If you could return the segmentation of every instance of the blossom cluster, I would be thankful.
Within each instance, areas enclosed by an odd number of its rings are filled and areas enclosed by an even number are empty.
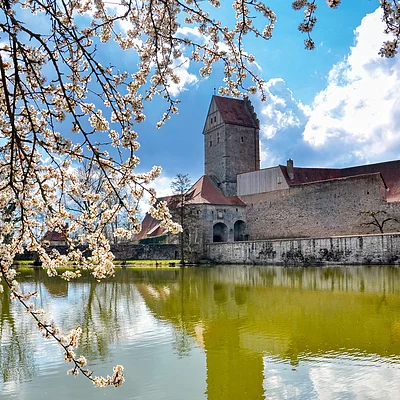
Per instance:
[[[397,0],[380,0],[380,4],[383,11],[383,20],[385,24],[385,33],[394,37],[393,39],[384,42],[379,52],[382,57],[393,58],[397,53],[400,41],[400,2]],[[317,7],[317,0],[293,0],[292,5],[293,9],[298,10],[304,9],[304,18],[297,29],[306,34],[308,37],[304,40],[305,48],[312,51],[315,47],[314,41],[311,37],[311,33],[314,28],[317,21],[315,14]],[[342,0],[326,0],[328,7],[335,9],[340,6]]]
[[[22,294],[12,266],[14,257],[27,251],[36,252],[49,276],[57,276],[59,269],[73,265],[75,269],[60,275],[67,280],[79,278],[81,271],[88,270],[94,279],[100,280],[114,275],[113,258],[110,248],[110,239],[130,240],[141,229],[137,215],[140,202],[148,192],[153,217],[161,221],[161,226],[173,233],[181,232],[179,224],[173,222],[166,204],[158,200],[151,185],[161,172],[161,167],[154,167],[148,172],[138,173],[138,125],[146,120],[145,107],[156,95],[166,99],[166,109],[157,126],[161,127],[173,114],[177,114],[179,102],[171,93],[171,86],[181,82],[177,71],[182,59],[198,63],[200,76],[209,77],[216,63],[223,64],[225,84],[218,89],[221,95],[238,97],[259,92],[265,101],[264,82],[254,71],[255,56],[244,51],[245,36],[250,34],[267,40],[271,38],[277,19],[275,13],[260,0],[233,0],[232,5],[236,21],[233,27],[225,26],[202,8],[200,2],[189,0],[145,0],[138,2],[122,0],[118,4],[95,0],[67,0],[60,2],[49,0],[14,0],[0,2],[0,268],[3,281],[10,287],[12,297],[20,301],[36,321],[46,336],[55,338],[64,349],[66,360],[74,363],[73,374],[83,370],[86,360],[72,354],[80,332],[75,330],[65,343],[56,327],[42,321],[42,311],[27,303],[34,293]],[[137,70],[130,74],[100,63],[96,51],[100,45],[113,40],[122,51],[133,52],[138,58]],[[397,53],[399,32],[399,7],[396,1],[381,0],[387,32],[395,38],[385,43],[380,51],[383,56],[392,57]],[[306,48],[314,48],[310,33],[315,25],[316,1],[297,0],[292,4],[295,9],[306,9],[300,28],[307,35]],[[56,232],[64,238],[68,246],[68,254],[61,254],[42,239],[47,232]],[[98,386],[111,385],[118,386],[123,382],[122,367],[118,366],[111,377],[95,378],[85,373]],[[184,35],[179,29],[183,25],[196,30],[204,40],[199,42]],[[39,28],[25,18],[27,14],[39,14],[49,23]],[[221,7],[220,0],[209,0],[210,8]],[[341,1],[327,0],[331,8],[337,7]]]

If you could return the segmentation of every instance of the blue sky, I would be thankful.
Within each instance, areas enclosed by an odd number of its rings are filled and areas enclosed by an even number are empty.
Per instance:
[[[247,38],[246,50],[254,55],[261,68],[260,74],[266,82],[269,93],[267,101],[262,104],[255,95],[252,100],[262,125],[260,135],[261,139],[262,167],[283,164],[290,156],[298,166],[338,167],[384,161],[400,158],[400,137],[397,133],[400,126],[400,64],[399,57],[390,60],[381,58],[378,54],[381,43],[385,38],[377,1],[344,2],[337,10],[331,10],[321,1],[317,16],[318,22],[313,35],[316,45],[315,51],[306,51],[303,44],[304,36],[296,29],[302,18],[302,12],[292,10],[290,1],[275,0],[268,3],[278,16],[273,38],[269,41]],[[199,65],[186,63],[181,69],[182,84],[173,91],[181,101],[179,112],[160,129],[154,128],[165,107],[161,100],[148,104],[145,110],[147,118],[138,128],[141,147],[138,154],[141,159],[140,169],[144,171],[154,165],[162,165],[164,177],[156,184],[163,193],[176,173],[188,173],[194,182],[203,174],[203,142],[202,129],[214,87],[222,85],[223,74],[217,67],[208,79],[201,79],[198,74]],[[231,22],[233,17],[224,12],[224,22]],[[135,65],[125,63],[127,70],[134,71]]]
[[[343,1],[338,9],[332,10],[321,0],[317,12],[318,21],[312,36],[317,46],[314,51],[305,51],[303,41],[305,37],[296,29],[304,16],[302,12],[291,9],[291,0],[269,0],[268,5],[277,13],[277,21],[272,40],[266,41],[248,36],[246,40],[246,51],[255,55],[257,63],[260,67],[259,75],[265,80],[268,97],[266,102],[261,103],[255,95],[251,99],[261,122],[260,138],[261,142],[262,168],[284,163],[291,157],[296,166],[337,167],[400,159],[400,57],[393,59],[382,59],[378,54],[380,46],[385,39],[379,9],[379,0]],[[141,161],[137,172],[149,171],[153,165],[163,166],[163,173],[155,185],[160,195],[166,195],[171,181],[177,173],[188,173],[194,183],[203,173],[203,139],[202,130],[214,88],[223,85],[222,66],[215,67],[212,75],[205,80],[198,75],[199,65],[188,61],[179,68],[181,83],[171,88],[172,94],[181,100],[178,115],[174,115],[160,130],[155,127],[167,105],[160,97],[145,106],[146,121],[136,126],[141,146],[138,152]],[[98,57],[103,65],[111,64],[132,74],[136,71],[137,57],[132,51],[121,52],[115,43],[111,42],[98,47]],[[229,1],[226,5],[212,14],[215,19],[221,19],[224,24],[233,25],[235,16]]]

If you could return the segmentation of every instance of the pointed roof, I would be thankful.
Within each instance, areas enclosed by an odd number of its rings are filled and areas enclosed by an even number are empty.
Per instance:
[[[142,222],[142,228],[140,232],[134,236],[134,240],[140,240],[145,239],[151,237],[156,237],[164,235],[166,232],[165,228],[160,227],[160,221],[152,217],[150,214],[146,213],[146,214]]]
[[[211,177],[207,175],[204,175],[189,189],[186,195],[186,199],[189,204],[202,204],[225,205],[246,205],[237,197],[226,197],[220,188],[218,188]]]
[[[232,124],[250,127],[259,128],[259,123],[251,104],[250,100],[242,100],[225,97],[215,96],[211,99],[214,100],[221,115],[223,121],[228,124]]]
[[[244,206],[245,204],[237,197],[226,197],[220,188],[219,189],[210,176],[204,175],[189,189],[185,195],[185,200],[187,204],[201,204],[224,205],[228,205]],[[141,240],[147,238],[153,238],[164,235],[168,232],[160,226],[160,221],[152,217],[147,212],[142,222],[142,228],[140,232],[134,236],[134,240]],[[165,201],[169,204],[175,200],[179,195],[163,197],[158,199]]]
[[[54,230],[52,231],[47,231],[42,240],[43,241],[55,242],[66,243],[66,237],[64,233],[58,232]]]

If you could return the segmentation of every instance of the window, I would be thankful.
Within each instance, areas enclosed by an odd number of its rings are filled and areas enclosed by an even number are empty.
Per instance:
[[[212,147],[212,141],[210,141],[210,147]]]
[[[214,116],[214,122],[216,122],[216,116]]]
[[[240,142],[243,143],[244,143],[244,139],[243,135],[240,139]]]

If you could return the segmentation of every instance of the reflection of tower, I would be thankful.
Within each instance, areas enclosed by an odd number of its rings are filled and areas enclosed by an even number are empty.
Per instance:
[[[260,169],[259,142],[259,121],[250,100],[242,100],[213,96],[203,131],[204,136],[205,156],[205,174],[213,176],[226,196],[236,196],[236,180],[238,174],[252,171]]]
[[[241,324],[240,319],[229,319],[225,321],[215,320],[209,324],[203,337],[207,358],[207,400],[242,400],[249,399],[253,400],[264,399],[263,378],[264,380],[262,354],[249,351],[244,348],[240,338]]]

